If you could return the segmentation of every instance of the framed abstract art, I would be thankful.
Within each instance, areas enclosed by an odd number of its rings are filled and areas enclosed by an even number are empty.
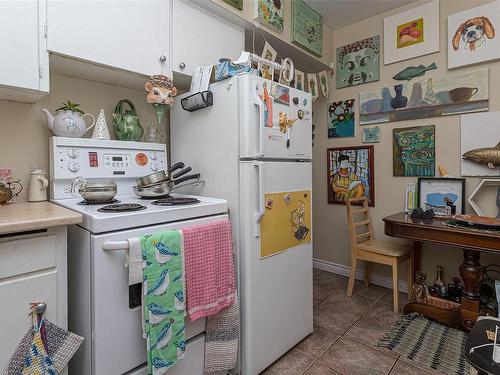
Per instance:
[[[440,47],[439,24],[439,0],[433,1],[394,15],[384,19],[384,63],[385,65],[425,55],[439,51]]]
[[[374,146],[354,146],[350,147],[329,148],[327,151],[327,161],[328,203],[337,204],[345,204],[346,199],[357,198],[366,196],[370,206],[374,206],[375,202],[374,181]]]

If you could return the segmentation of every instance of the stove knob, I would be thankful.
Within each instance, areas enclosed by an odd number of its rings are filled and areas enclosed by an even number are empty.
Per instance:
[[[68,153],[69,157],[74,159],[78,157],[79,155],[79,150],[76,148],[72,148],[68,150]]]
[[[69,163],[68,167],[71,172],[75,173],[79,171],[80,167],[79,163],[75,162],[70,162],[72,163]]]
[[[158,166],[156,162],[152,162],[150,167],[153,172],[156,172],[158,170]]]

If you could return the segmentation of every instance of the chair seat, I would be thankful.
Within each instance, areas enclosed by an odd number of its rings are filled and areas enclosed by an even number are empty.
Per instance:
[[[400,245],[391,241],[375,240],[367,240],[357,244],[357,248],[364,251],[376,253],[396,257],[400,257],[406,254],[410,251],[409,247],[405,245]]]

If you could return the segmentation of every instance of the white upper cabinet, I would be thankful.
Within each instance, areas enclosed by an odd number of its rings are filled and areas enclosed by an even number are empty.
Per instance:
[[[194,68],[198,66],[216,64],[220,58],[224,57],[234,59],[236,59],[244,48],[244,31],[243,27],[235,25],[224,19],[198,6],[191,1],[187,0],[173,0],[173,35],[172,40],[173,62],[172,71],[192,76]]]
[[[164,55],[167,59],[163,69],[163,74],[169,74],[170,4],[170,0],[65,0],[47,0],[48,36],[48,50],[53,53],[109,67],[141,74],[147,76],[160,73],[162,66],[159,58]]]
[[[49,85],[48,74],[48,57],[45,46],[44,30],[45,13],[42,1],[32,0],[25,1],[5,0],[0,2],[0,99],[23,101],[32,101],[48,92]]]

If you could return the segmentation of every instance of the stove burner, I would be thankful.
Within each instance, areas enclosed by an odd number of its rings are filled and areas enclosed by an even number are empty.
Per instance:
[[[195,204],[200,203],[200,199],[192,198],[172,197],[169,197],[161,199],[152,202],[151,204],[161,206],[165,206],[184,205]]]
[[[84,200],[77,203],[79,205],[103,205],[120,203],[121,202],[117,199],[111,199],[113,200],[106,201],[88,200]]]
[[[125,212],[138,211],[146,209],[147,207],[139,204],[127,203],[122,203],[118,204],[115,204],[107,205],[98,209],[97,211],[102,212],[106,212],[117,213]]]

